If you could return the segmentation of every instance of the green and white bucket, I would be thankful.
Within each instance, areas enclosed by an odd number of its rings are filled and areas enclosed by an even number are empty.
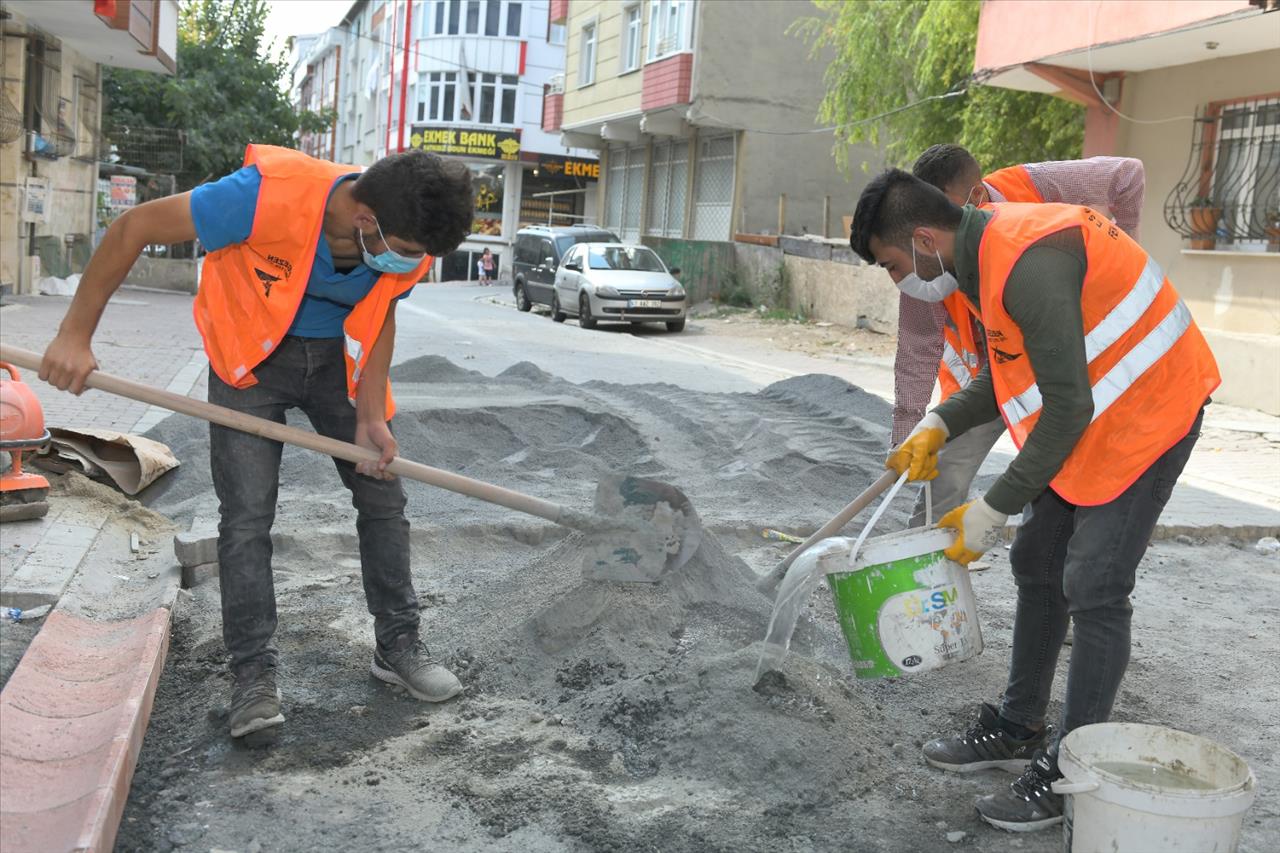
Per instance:
[[[827,579],[857,677],[866,679],[897,676],[932,670],[980,655],[983,645],[976,605],[967,569],[947,558],[942,551],[954,541],[955,532],[925,527],[866,540],[853,562],[843,561],[845,568],[828,567]]]
[[[981,654],[983,644],[975,600],[967,569],[947,558],[943,552],[954,540],[955,533],[930,526],[868,539],[869,533],[906,480],[904,475],[895,483],[856,540],[836,536],[818,542],[795,560],[781,583],[756,670],[757,681],[767,671],[781,666],[798,620],[811,593],[826,575],[857,678],[866,679],[897,676],[933,670]]]

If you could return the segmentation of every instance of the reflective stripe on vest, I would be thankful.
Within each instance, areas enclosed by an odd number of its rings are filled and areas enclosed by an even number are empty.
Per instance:
[[[941,360],[950,375],[960,389],[965,388],[971,381],[972,376],[963,359],[950,342],[944,340],[944,346]]]

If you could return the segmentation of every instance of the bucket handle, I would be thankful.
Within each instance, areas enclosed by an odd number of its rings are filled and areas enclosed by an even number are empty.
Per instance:
[[[1099,788],[1101,784],[1095,779],[1074,782],[1070,782],[1064,779],[1060,779],[1051,783],[1051,788],[1054,794],[1064,795],[1077,794],[1091,792]]]

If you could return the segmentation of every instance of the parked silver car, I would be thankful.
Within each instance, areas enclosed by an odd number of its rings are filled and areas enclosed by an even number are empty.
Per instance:
[[[669,271],[661,259],[648,247],[619,243],[579,243],[565,253],[556,272],[551,315],[556,322],[563,322],[567,316],[576,316],[582,328],[594,328],[598,322],[664,322],[670,332],[683,331],[686,321],[686,293],[674,276],[680,269]]]

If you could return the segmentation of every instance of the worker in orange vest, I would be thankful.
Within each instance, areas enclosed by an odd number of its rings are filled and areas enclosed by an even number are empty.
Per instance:
[[[964,147],[954,144],[937,144],[924,151],[912,166],[913,174],[943,191],[956,205],[1010,202],[1055,202],[1084,205],[1111,213],[1118,226],[1137,241],[1145,184],[1143,163],[1135,158],[1100,156],[1080,160],[1054,161],[1011,166],[984,176],[976,159]],[[936,378],[943,402],[977,376],[986,361],[981,329],[972,318],[962,296],[954,293],[939,299],[927,292],[900,293],[898,342],[895,360],[895,404],[893,420],[893,443],[901,442],[926,411]],[[931,483],[934,518],[967,501],[972,483],[986,457],[1006,428],[998,417],[990,423],[977,426],[947,445],[940,455],[937,478]],[[925,524],[924,494],[918,498],[912,520],[913,527]]]
[[[389,423],[394,411],[388,380],[395,335],[395,304],[425,275],[434,257],[454,250],[470,230],[473,206],[470,173],[464,164],[419,151],[387,156],[366,170],[312,158],[299,152],[273,146],[249,145],[241,170],[188,192],[141,204],[114,221],[88,265],[58,334],[45,352],[40,377],[78,395],[96,364],[90,342],[105,307],[146,245],[200,240],[207,251],[193,313],[210,364],[208,398],[213,403],[283,423],[288,409],[301,408],[321,434],[377,451],[377,463],[334,461],[356,509],[364,587],[376,637],[371,673],[424,701],[444,701],[462,690],[458,679],[430,655],[419,635],[419,609],[412,578],[405,489],[386,469],[398,450]],[[276,675],[278,654],[271,642],[277,620],[271,568],[271,538],[283,444],[213,424],[210,429],[211,474],[220,505],[218,552],[224,638],[234,679],[229,720],[230,736],[269,743],[284,721]]]
[[[960,207],[934,186],[894,168],[873,179],[860,196],[850,243],[861,257],[884,268],[902,291],[925,287],[960,295],[986,330],[987,364],[968,386],[925,415],[885,464],[915,481],[936,478],[939,452],[948,440],[1001,416],[1020,451],[986,494],[943,515],[938,525],[958,532],[946,556],[966,565],[997,542],[1009,515],[1023,512],[1009,557],[1018,592],[1008,680],[1000,706],[984,703],[977,721],[965,734],[929,741],[923,757],[932,765],[958,773],[999,767],[1022,773],[1008,789],[979,799],[976,808],[987,823],[1010,830],[1035,830],[1062,821],[1062,798],[1050,787],[1057,777],[1057,742],[1069,730],[1107,720],[1127,666],[1130,646],[1130,593],[1155,524],[1196,442],[1207,398],[1220,382],[1216,362],[1189,311],[1154,259],[1106,217],[1087,207],[1058,204],[998,204],[988,208]],[[1070,617],[1076,627],[1060,726],[1044,726],[1054,672]]]

